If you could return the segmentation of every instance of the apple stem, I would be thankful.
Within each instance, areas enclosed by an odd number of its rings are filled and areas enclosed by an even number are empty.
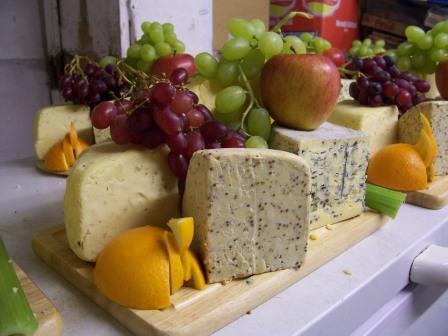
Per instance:
[[[289,14],[284,17],[273,27],[272,31],[277,33],[281,33],[281,27],[288,21],[292,19],[297,16],[309,19],[311,19],[315,17],[313,15],[306,12],[290,12]]]

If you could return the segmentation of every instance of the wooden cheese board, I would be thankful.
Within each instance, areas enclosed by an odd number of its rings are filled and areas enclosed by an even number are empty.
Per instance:
[[[13,264],[15,271],[30,305],[30,306],[38,321],[39,325],[38,329],[34,335],[35,336],[57,336],[62,334],[63,326],[63,322],[61,316],[56,308],[37,286],[32,282],[19,266]]]
[[[321,228],[313,231],[315,240],[310,240],[305,262],[299,270],[286,270],[253,276],[248,279],[233,281],[226,284],[219,283],[208,285],[204,290],[200,291],[184,287],[171,297],[172,306],[163,310],[135,310],[122,307],[106,299],[96,288],[93,284],[93,264],[80,260],[69,248],[63,224],[41,232],[34,236],[32,244],[35,253],[60,274],[96,303],[108,312],[121,323],[137,335],[208,335],[226,325],[266,301],[337,256],[374,232],[387,222],[387,217],[366,210],[361,216],[327,227]]]
[[[420,206],[425,208],[432,209],[439,209],[443,207],[448,204],[448,176],[436,176],[434,181],[428,184],[428,188],[426,189],[408,193],[406,198],[406,202],[412,204]]]
[[[52,171],[47,169],[44,165],[42,161],[37,161],[36,166],[39,170],[45,173],[51,174],[54,175],[63,176],[65,177],[69,175],[70,171],[71,170],[60,172]]]

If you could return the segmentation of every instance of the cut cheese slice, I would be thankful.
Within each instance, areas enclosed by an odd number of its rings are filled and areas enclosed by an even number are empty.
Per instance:
[[[393,143],[397,143],[398,139],[398,120],[399,112],[397,106],[366,107],[353,100],[348,100],[340,102],[336,105],[329,119],[331,123],[357,130],[367,134],[369,138],[369,148],[372,155],[384,147]]]
[[[34,120],[33,139],[36,155],[39,160],[42,160],[51,147],[57,142],[63,139],[66,133],[69,131],[71,122],[73,122],[80,138],[81,138],[91,145],[93,142],[93,137],[92,124],[90,118],[90,109],[88,106],[67,104],[46,107],[38,111],[35,116]]]
[[[71,249],[83,260],[94,261],[107,242],[120,232],[132,227],[147,225],[164,226],[169,219],[179,215],[179,199],[176,179],[170,171],[166,160],[167,148],[163,147],[151,150],[136,146],[122,146],[109,143],[91,146],[78,158],[67,181],[64,203],[64,216],[67,236]]]
[[[350,97],[349,88],[351,83],[355,82],[355,80],[351,79],[343,79],[345,78],[341,79],[341,87],[338,99],[338,102],[344,101],[345,100],[352,99],[351,95]]]
[[[227,149],[205,150],[195,153],[190,161],[183,200],[183,215],[194,217],[195,233],[192,247],[203,260],[208,282],[216,282],[249,276],[255,274],[300,266],[303,262],[306,248],[309,223],[310,203],[310,175],[309,168],[305,161],[297,156],[286,152],[266,149]],[[194,266],[191,266],[193,280],[195,277]]]

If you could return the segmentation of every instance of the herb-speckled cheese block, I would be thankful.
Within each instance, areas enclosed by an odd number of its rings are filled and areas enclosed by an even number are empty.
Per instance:
[[[287,151],[299,155],[308,163],[311,171],[311,194],[312,198],[310,228],[312,229],[345,220],[359,215],[363,212],[364,206],[366,175],[369,154],[368,139],[366,135],[360,132],[326,122],[314,131],[299,131],[277,126],[273,126],[270,142],[272,148]]]
[[[427,117],[431,124],[433,134],[437,143],[437,155],[434,163],[435,167],[435,175],[441,176],[448,175],[448,101],[430,101],[419,104],[407,111],[399,120],[399,141],[402,142],[412,144],[416,144],[418,140],[422,126],[419,115],[422,113]]]
[[[351,83],[354,82],[355,82],[355,80],[349,79],[341,79],[341,87],[338,99],[338,102],[343,101],[348,99],[352,99],[349,93],[349,88]]]
[[[385,146],[392,144],[397,143],[398,139],[398,118],[399,112],[397,106],[366,107],[353,100],[346,100],[337,104],[334,109],[329,119],[329,122],[342,126],[363,132],[369,136],[369,145],[371,156]]]
[[[162,147],[152,150],[146,149],[136,146],[122,146],[111,143],[93,145],[81,155],[72,169],[67,181],[64,202],[64,218],[69,246],[83,260],[94,261],[99,253],[112,238],[127,229],[138,226],[147,225],[163,226],[172,217],[179,217],[179,199],[176,179],[170,171],[166,161],[167,149]]]
[[[93,128],[95,143],[98,144],[110,141],[112,141],[110,132],[110,128],[108,127],[104,129],[98,129],[94,127]]]
[[[70,123],[74,122],[79,137],[91,145],[93,142],[93,136],[92,125],[90,117],[90,109],[88,106],[80,105],[64,104],[66,105],[60,105],[45,107],[37,112],[34,119],[33,139],[36,156],[39,160],[43,160],[49,149],[60,140],[62,140],[66,133],[69,131]]]
[[[210,283],[250,276],[256,274],[288,268],[299,268],[303,262],[306,250],[308,236],[310,204],[310,177],[309,168],[305,161],[297,156],[285,152],[266,149],[220,149],[200,151],[194,154],[190,162],[183,201],[183,215],[195,217],[195,237],[193,246],[204,262],[207,278]]]

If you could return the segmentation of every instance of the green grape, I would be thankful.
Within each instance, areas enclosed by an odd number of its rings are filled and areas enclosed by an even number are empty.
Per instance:
[[[261,52],[268,58],[278,54],[282,51],[283,47],[283,41],[280,35],[274,32],[264,32],[261,36],[259,40],[259,45],[258,45]]]
[[[412,53],[414,49],[414,44],[410,42],[402,42],[398,47],[396,51],[398,56],[406,56],[412,54]]]
[[[148,44],[145,44],[141,47],[140,52],[140,56],[144,61],[149,62],[150,62],[156,59],[157,55],[156,54],[156,50],[152,45]]]
[[[144,59],[140,59],[137,63],[136,65],[137,69],[142,71],[148,74],[150,73],[152,65],[152,62],[148,62],[143,60]]]
[[[326,40],[320,37],[316,37],[312,42],[314,49],[317,53],[319,53],[326,49]]]
[[[362,44],[363,43],[359,40],[355,40],[352,42],[352,46],[355,47],[360,47]]]
[[[162,29],[163,31],[163,26],[158,22],[152,22],[150,28],[153,29]]]
[[[254,35],[257,39],[258,38],[267,30],[263,21],[259,19],[254,19],[250,21],[250,23],[252,26],[254,30]]]
[[[367,56],[371,57],[375,55],[375,53],[373,49],[372,48],[368,48],[367,55]]]
[[[431,48],[428,53],[429,58],[432,62],[437,63],[443,60],[445,56],[445,51],[442,49],[435,48]]]
[[[161,57],[169,55],[172,53],[172,49],[170,45],[169,44],[164,42],[160,42],[155,45],[155,48],[157,55]]]
[[[136,42],[139,43],[141,45],[148,44],[152,44],[152,42],[148,34],[144,33],[146,34],[141,35],[143,36]]]
[[[397,59],[397,65],[401,71],[406,71],[410,70],[411,66],[411,61],[409,57],[405,56],[399,56]]]
[[[448,33],[448,20],[444,20],[446,21],[442,21],[441,24],[441,32]]]
[[[311,33],[305,32],[300,35],[300,39],[306,43],[310,43],[314,38],[314,37]]]
[[[210,54],[206,52],[203,52],[195,56],[195,64],[200,74],[207,78],[212,78],[214,77],[218,67],[218,63],[216,59]]]
[[[369,55],[369,49],[370,51],[369,47],[362,45],[364,46],[361,46],[359,50],[359,54],[357,54],[361,57],[365,57]]]
[[[144,21],[141,25],[141,29],[144,33],[149,34],[150,31],[151,23],[147,21]]]
[[[238,79],[239,71],[238,66],[239,62],[225,62],[225,61],[219,63],[217,68],[215,77],[218,82],[223,86],[226,87],[235,83]]]
[[[424,66],[422,70],[423,73],[427,74],[431,74],[435,72],[436,70],[437,64],[429,61],[427,61]]]
[[[375,46],[373,49],[373,54],[380,54],[385,52],[386,50],[384,48]]]
[[[267,140],[269,139],[271,131],[270,117],[268,111],[263,108],[252,108],[249,112],[247,119],[247,130],[249,134],[259,136]]]
[[[376,40],[374,46],[375,44],[375,48],[376,47],[384,48],[385,46],[385,41],[380,39],[381,40]]]
[[[372,44],[372,40],[368,38],[366,39],[362,42],[363,46],[370,47]]]
[[[349,51],[349,54],[353,56],[358,56],[358,55],[360,51],[361,47],[357,46],[353,46]]]
[[[245,145],[246,148],[268,148],[268,144],[267,144],[266,140],[259,136],[251,136],[246,140]]]
[[[163,31],[165,34],[169,33],[173,33],[174,31],[174,25],[170,23],[164,23],[162,26]]]
[[[412,68],[416,69],[420,69],[425,65],[426,61],[425,53],[420,51],[412,55],[411,60],[411,62]]]
[[[285,54],[302,54],[306,53],[306,46],[304,42],[298,37],[294,35],[289,35],[284,38],[284,43],[282,53]]]
[[[129,65],[134,68],[137,68],[137,63],[139,60],[140,59],[132,58],[127,57],[125,60],[125,63]]]
[[[446,33],[440,33],[436,35],[434,39],[434,45],[438,48],[446,48],[444,47],[448,46],[448,34]]]
[[[323,39],[323,50],[330,49],[332,47],[331,43],[327,40]]]
[[[396,61],[397,57],[397,53],[395,49],[390,49],[386,51],[385,54],[386,55],[390,57],[395,61]]]
[[[247,21],[243,19],[237,18],[233,18],[229,21],[228,25],[228,29],[231,34],[235,37],[239,37],[249,41],[253,38],[255,31],[252,25]]]
[[[215,105],[217,110],[222,113],[227,113],[231,114],[240,111],[244,104],[246,99],[246,94],[244,90],[239,86],[229,86],[219,92],[216,96],[215,101]]]
[[[416,43],[418,47],[419,48],[423,50],[427,50],[431,48],[433,40],[431,36],[432,35],[425,35],[421,38],[420,38],[418,42]]]
[[[136,58],[136,59],[140,58],[140,54],[141,46],[138,44],[132,44],[127,50],[127,57],[132,58]]]
[[[99,65],[104,68],[105,67],[110,64],[116,64],[117,62],[117,58],[113,56],[105,56],[100,60]]]
[[[265,57],[262,52],[258,49],[251,49],[248,54],[244,57],[241,63],[241,66],[244,73],[248,79],[252,79],[256,77],[261,71],[264,65],[265,61]]]
[[[222,55],[226,60],[233,61],[239,60],[247,55],[251,48],[248,41],[242,38],[237,37],[229,40],[225,42],[221,50],[222,54]]]
[[[165,42],[166,42],[173,46],[173,45],[177,40],[177,35],[173,32],[167,32],[169,33],[165,33],[164,38],[165,36]]]
[[[175,53],[180,54],[182,54],[185,50],[185,46],[183,42],[179,40],[178,40],[174,42],[172,46]]]
[[[163,30],[160,24],[156,25],[154,24],[156,23],[152,23],[151,26],[150,30],[149,35],[154,44],[164,42],[164,35]]]
[[[432,36],[434,37],[440,33],[444,32],[443,31],[443,25],[444,21],[440,21],[442,22],[439,22],[429,31]]]
[[[419,27],[417,26],[408,26],[405,30],[405,34],[408,40],[408,41],[413,42],[417,44],[425,35],[425,31]]]
[[[240,126],[241,115],[241,111],[237,111],[233,113],[221,113],[220,111],[216,110],[213,113],[214,118],[218,121],[224,123],[230,128],[231,125],[233,130],[234,128],[238,129]]]

